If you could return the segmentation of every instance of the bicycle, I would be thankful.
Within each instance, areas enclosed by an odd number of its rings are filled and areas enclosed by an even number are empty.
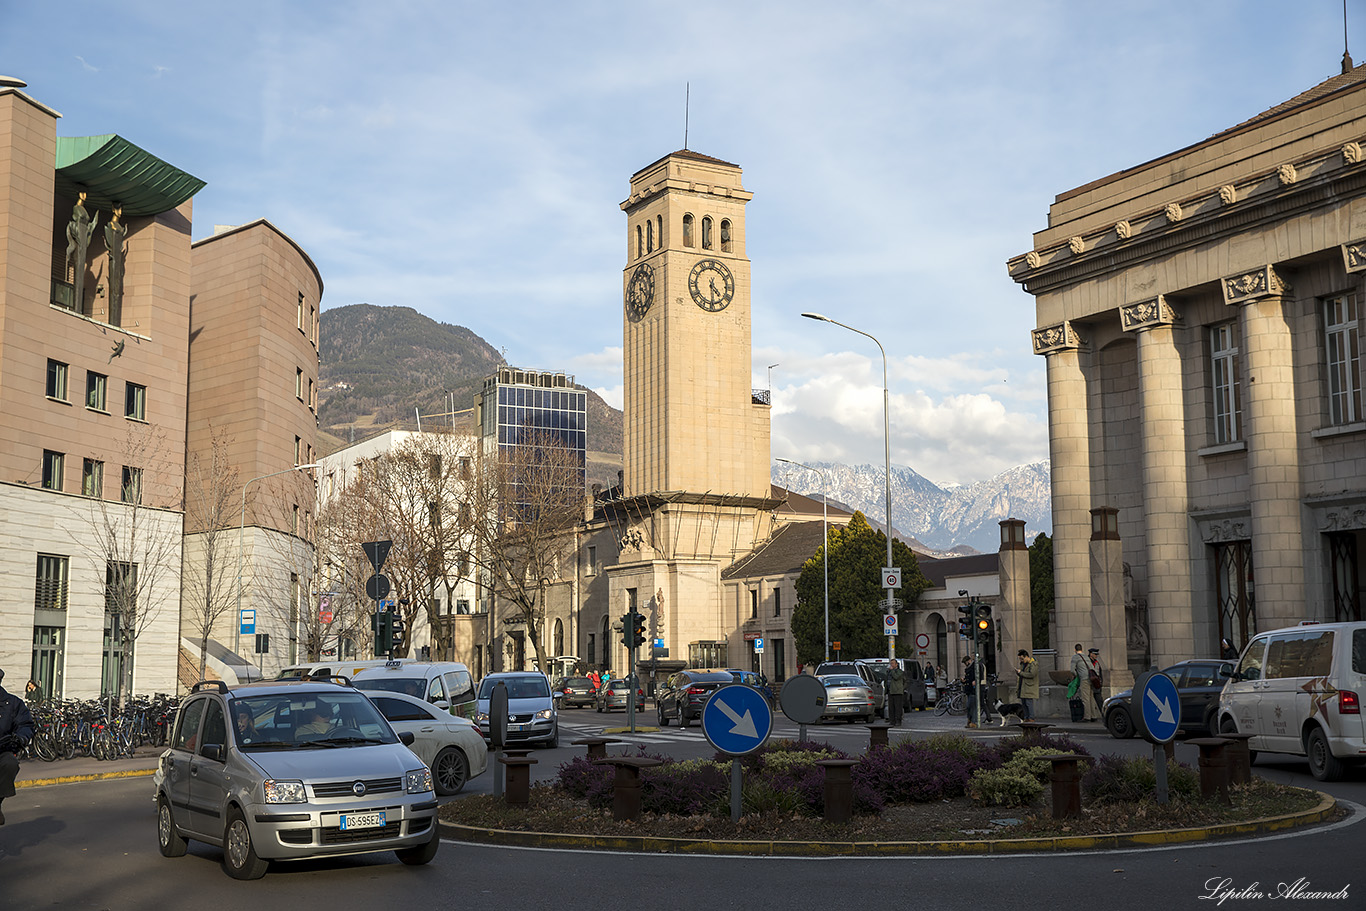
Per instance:
[[[963,715],[966,711],[966,695],[960,681],[952,681],[944,686],[938,696],[934,709],[935,714],[941,716],[946,714]]]

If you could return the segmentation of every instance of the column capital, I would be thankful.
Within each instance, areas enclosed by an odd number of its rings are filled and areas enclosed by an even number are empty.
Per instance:
[[[1121,326],[1124,332],[1136,332],[1142,330],[1161,327],[1169,327],[1180,321],[1180,317],[1167,302],[1163,295],[1158,295],[1156,298],[1122,306],[1120,310]]]
[[[1226,305],[1234,305],[1249,303],[1270,297],[1280,296],[1291,291],[1291,284],[1270,263],[1251,271],[1241,273],[1221,279],[1221,287]]]
[[[1366,271],[1366,240],[1343,244],[1341,248],[1346,272],[1350,274]]]
[[[1032,330],[1032,341],[1034,354],[1047,355],[1067,350],[1078,350],[1084,347],[1084,340],[1078,335],[1070,321],[1064,321],[1057,324]]]

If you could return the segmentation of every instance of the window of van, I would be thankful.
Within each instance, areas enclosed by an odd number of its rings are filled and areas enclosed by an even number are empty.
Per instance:
[[[1330,630],[1319,630],[1290,633],[1272,638],[1268,648],[1265,669],[1266,679],[1328,676],[1331,669],[1332,646],[1334,633]]]
[[[1352,671],[1357,674],[1366,674],[1366,628],[1357,628],[1353,630],[1352,653]]]
[[[445,699],[445,695],[441,677],[438,675],[432,678],[429,683],[426,698],[428,702],[434,703]]]
[[[471,676],[467,671],[450,671],[443,674],[452,705],[473,700],[475,696]]]
[[[1243,655],[1237,669],[1240,680],[1256,680],[1261,679],[1267,639],[1261,638],[1253,641]]]

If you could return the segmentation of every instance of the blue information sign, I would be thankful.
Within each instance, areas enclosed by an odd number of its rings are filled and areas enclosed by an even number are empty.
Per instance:
[[[1136,702],[1138,709],[1137,719],[1139,732],[1152,744],[1165,744],[1173,739],[1179,726],[1180,716],[1180,699],[1175,683],[1163,673],[1150,673],[1137,679],[1131,698],[1131,709]]]
[[[240,634],[245,635],[254,634],[256,622],[254,609],[242,609],[240,612]]]
[[[705,704],[701,718],[703,732],[709,742],[719,751],[733,755],[742,755],[753,751],[765,743],[771,733],[773,717],[766,699],[757,689],[741,684],[731,684],[714,691]]]

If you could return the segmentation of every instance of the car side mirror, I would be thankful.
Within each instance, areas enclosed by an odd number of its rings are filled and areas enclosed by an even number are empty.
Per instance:
[[[404,731],[399,733],[399,740],[406,746],[411,746],[415,741],[415,734],[410,731]]]
[[[1236,671],[1225,667],[1220,667],[1218,673],[1221,678],[1238,678],[1239,676]]]
[[[207,759],[218,762],[223,762],[224,746],[220,744],[205,744],[200,753]]]
[[[434,700],[432,704],[436,707],[445,711],[449,711],[450,707],[450,703],[442,698],[437,700]]]

